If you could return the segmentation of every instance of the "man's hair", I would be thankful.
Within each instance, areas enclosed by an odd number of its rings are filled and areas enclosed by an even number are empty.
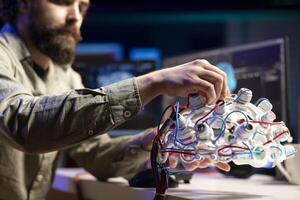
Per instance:
[[[0,0],[0,19],[2,22],[9,23],[13,23],[18,13],[18,0]]]

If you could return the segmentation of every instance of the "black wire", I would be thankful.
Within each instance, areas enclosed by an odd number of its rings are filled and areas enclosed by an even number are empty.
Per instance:
[[[76,191],[77,200],[85,200],[83,193],[81,188],[80,183],[79,181],[75,181],[75,185]]]
[[[163,165],[161,167],[157,162],[157,156],[160,148],[159,137],[157,136],[154,140],[151,152],[151,165],[154,176],[156,188],[156,193],[154,199],[155,200],[164,200],[165,198],[165,193],[168,187],[168,174],[165,170],[165,164],[161,164]]]
[[[165,193],[168,187],[168,177],[169,179],[168,173],[166,170],[166,164],[164,164],[164,163],[160,165],[157,161],[158,154],[160,149],[161,149],[160,137],[163,137],[162,132],[163,134],[168,127],[172,124],[175,117],[176,111],[175,113],[173,109],[173,112],[171,113],[169,118],[164,122],[159,131],[154,139],[151,151],[151,157],[150,155],[152,171],[154,176],[156,188],[156,193],[154,199],[155,200],[164,200],[165,198]]]

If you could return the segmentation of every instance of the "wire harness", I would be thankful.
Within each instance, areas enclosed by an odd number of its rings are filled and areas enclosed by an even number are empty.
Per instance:
[[[187,169],[174,168],[170,168],[170,156],[176,156],[176,163],[180,163],[183,165],[210,158],[214,162],[228,162],[232,161],[238,165],[248,164],[257,168],[262,167],[271,162],[274,166],[284,160],[294,156],[296,151],[292,145],[284,145],[282,143],[291,142],[292,138],[289,131],[284,122],[274,122],[276,116],[272,110],[273,106],[268,99],[264,98],[259,99],[255,104],[251,104],[252,95],[252,91],[245,88],[241,88],[237,95],[232,95],[224,100],[219,101],[213,106],[205,104],[205,100],[202,96],[196,95],[190,95],[188,99],[188,105],[185,107],[181,107],[178,102],[174,105],[168,106],[163,113],[157,129],[157,134],[154,140],[151,155],[151,159],[152,169],[156,179],[156,191],[155,200],[164,200],[166,191],[168,176],[178,172],[187,171]],[[165,117],[167,113],[169,117]]]

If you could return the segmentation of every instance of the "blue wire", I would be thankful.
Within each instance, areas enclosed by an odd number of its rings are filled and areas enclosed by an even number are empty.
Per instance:
[[[249,150],[251,154],[251,159],[253,159],[253,155],[252,151],[248,145],[244,142],[243,143]]]
[[[180,108],[179,103],[179,101],[177,101],[176,104],[176,121],[175,136],[175,141],[182,145],[190,145],[194,143],[194,142],[189,143],[187,144],[180,141],[181,140],[177,138],[179,130],[179,106]]]
[[[253,141],[254,139],[255,138],[257,134],[265,136],[264,135],[264,134],[258,131],[257,131],[253,134],[252,139]]]
[[[225,120],[224,121],[221,117],[215,116],[213,116],[208,118],[204,121],[206,121],[211,118],[216,118],[221,120],[222,122],[222,126],[221,127],[218,135],[223,134],[221,133],[225,132],[226,127]],[[213,141],[214,142],[217,140]]]
[[[176,104],[176,116],[175,114],[176,118],[176,122],[175,133],[175,140],[179,142],[180,143],[178,139],[177,140],[177,136],[179,128],[179,101],[177,101]]]
[[[247,91],[244,91],[242,92],[238,95],[234,101],[234,102],[238,102],[239,99],[242,94],[246,92]],[[249,92],[249,89],[248,90]]]
[[[279,147],[274,146],[270,146],[270,148],[274,148],[279,150],[281,155],[283,154],[282,148],[281,150]]]
[[[233,101],[233,102],[237,102],[240,97],[242,94],[241,92]]]
[[[248,154],[252,154],[251,157],[253,160],[253,153],[255,153],[255,154],[263,152],[264,151],[250,151],[249,149],[249,152],[235,152],[235,155]],[[229,154],[228,153],[228,155],[229,155]]]
[[[205,121],[209,120],[207,119],[215,118],[220,119],[222,122],[222,124],[225,124],[224,120],[220,117],[218,116],[213,115],[212,117],[208,117]]]
[[[254,105],[256,106],[263,101],[266,100],[270,102],[269,99],[265,98],[261,98],[257,100]]]
[[[245,117],[247,125],[249,124],[249,122],[248,118],[243,112],[237,110],[230,112],[224,119],[224,123],[226,123],[227,118],[232,114],[237,112],[240,113]],[[225,128],[221,133],[221,135],[220,133],[214,141],[213,140],[214,143],[218,141],[224,134],[225,132]]]

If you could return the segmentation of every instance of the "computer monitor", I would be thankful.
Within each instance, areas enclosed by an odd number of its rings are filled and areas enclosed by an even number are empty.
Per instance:
[[[253,95],[252,102],[254,102],[260,98],[265,97],[269,99],[273,105],[273,110],[277,116],[277,120],[282,120],[288,123],[288,108],[287,99],[288,97],[286,83],[287,66],[286,47],[286,40],[281,38],[254,43],[222,48],[200,52],[185,54],[164,59],[164,66],[174,66],[197,59],[206,59],[211,63],[219,67],[227,73],[229,85],[232,93],[236,93],[241,88],[247,88],[253,91]]]

